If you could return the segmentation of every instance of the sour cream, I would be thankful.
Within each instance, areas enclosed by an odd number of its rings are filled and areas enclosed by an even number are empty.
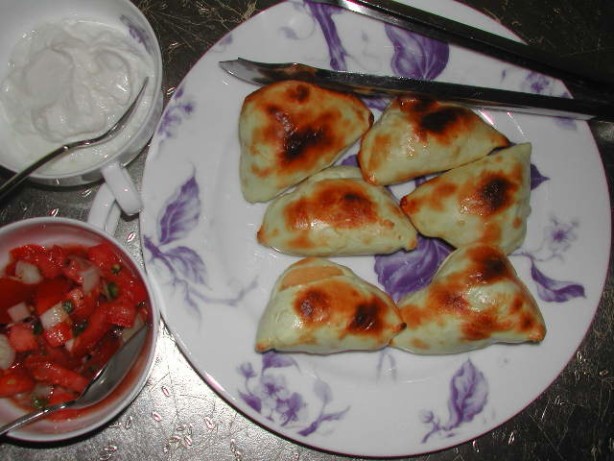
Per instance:
[[[11,147],[7,166],[23,167],[66,142],[93,137],[108,129],[121,115],[136,96],[146,76],[153,77],[153,64],[151,58],[125,30],[97,22],[66,20],[61,22],[45,24],[25,35],[15,46],[9,64],[9,70],[0,87],[0,103],[5,121],[11,132]],[[154,91],[151,84],[131,124],[110,143],[75,151],[40,170],[46,174],[65,174],[86,169],[99,163],[112,154],[133,135],[143,117],[143,113],[152,102]]]

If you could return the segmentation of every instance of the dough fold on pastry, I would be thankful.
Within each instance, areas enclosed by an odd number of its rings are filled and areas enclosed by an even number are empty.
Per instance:
[[[362,138],[358,160],[365,179],[375,184],[387,185],[402,182],[428,174],[447,170],[484,157],[496,148],[506,147],[510,144],[507,138],[469,109],[458,105],[411,97],[398,97],[393,100],[375,124]]]
[[[353,350],[376,350],[388,345],[391,338],[400,332],[404,327],[397,308],[389,296],[377,287],[366,282],[346,267],[321,258],[305,258],[290,266],[278,279],[274,287],[268,304],[259,322],[256,340],[256,351],[263,352],[269,350],[303,352],[325,354]]]
[[[481,244],[476,244],[455,251],[445,260],[428,286],[401,299],[397,304],[407,328],[392,340],[392,346],[419,354],[451,354],[485,347],[495,342],[515,343],[543,341],[546,333],[544,321],[536,302],[526,287],[520,280],[506,255],[498,248]]]
[[[283,191],[335,162],[373,123],[373,115],[367,106],[357,97],[351,94],[332,91],[309,83],[296,81],[281,81],[261,88],[245,98],[239,118],[239,137],[241,150],[240,165],[240,181],[244,198],[250,202],[266,202]]]
[[[531,145],[526,143],[501,150],[481,159],[446,172],[420,185],[413,191],[401,199],[401,206],[419,232],[425,236],[442,238],[457,248],[478,242],[499,246],[508,254],[520,246],[526,235],[527,218],[530,213],[530,167]]]
[[[260,243],[284,253],[303,256],[366,255],[391,253],[400,249],[411,250],[417,245],[417,232],[392,195],[382,186],[373,185],[364,181],[358,168],[350,166],[335,166],[320,172],[300,184],[292,191],[278,197],[270,203],[265,213],[262,225],[257,234],[257,238]]]

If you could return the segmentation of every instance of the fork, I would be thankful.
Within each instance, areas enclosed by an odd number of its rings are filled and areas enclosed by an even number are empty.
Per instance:
[[[141,100],[150,77],[146,77],[139,91],[134,100],[114,125],[100,135],[89,139],[70,142],[63,145],[42,157],[11,177],[4,183],[0,187],[0,202],[27,179],[29,175],[45,164],[54,159],[67,152],[81,148],[96,145],[111,140],[124,128],[135,111]]]

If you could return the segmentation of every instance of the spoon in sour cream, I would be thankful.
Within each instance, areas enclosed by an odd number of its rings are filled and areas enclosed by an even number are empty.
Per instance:
[[[126,126],[141,100],[147,86],[149,78],[147,76],[134,100],[118,120],[108,129],[101,134],[89,139],[76,141],[65,144],[45,155],[22,170],[15,174],[0,186],[0,202],[12,192],[28,178],[28,176],[47,163],[65,153],[77,149],[85,147],[104,143],[114,138]]]

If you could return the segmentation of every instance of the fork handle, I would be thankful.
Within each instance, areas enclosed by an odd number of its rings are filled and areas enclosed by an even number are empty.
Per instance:
[[[9,423],[1,427],[0,428],[0,437],[5,435],[10,431],[25,425],[33,422],[49,414],[68,407],[74,404],[75,400],[70,401],[58,403],[24,415]]]
[[[45,155],[19,172],[15,174],[0,186],[0,202],[27,179],[31,173],[35,171],[44,164],[64,153],[68,150],[75,146],[71,144],[66,144]]]

